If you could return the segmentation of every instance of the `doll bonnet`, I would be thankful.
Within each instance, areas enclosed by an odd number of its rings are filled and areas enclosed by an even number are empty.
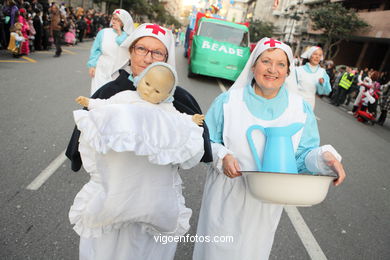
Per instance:
[[[155,62],[142,71],[138,76],[134,77],[134,86],[137,88],[140,81],[146,74],[148,71],[154,67],[158,66],[162,66],[165,67],[170,70],[174,78],[174,83],[169,95],[165,100],[160,103],[168,103],[173,102],[174,98],[173,97],[174,92],[175,92],[178,80],[177,74],[174,68],[170,65],[166,63],[162,62]]]

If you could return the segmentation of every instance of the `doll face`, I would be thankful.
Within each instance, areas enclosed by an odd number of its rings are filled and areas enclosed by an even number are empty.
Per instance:
[[[313,52],[313,54],[311,56],[309,61],[311,65],[315,66],[319,64],[323,56],[323,52],[320,48]]]
[[[269,49],[263,52],[258,58],[253,68],[254,78],[256,82],[256,88],[255,90],[257,94],[266,98],[272,98],[276,96],[279,90],[283,84],[285,80],[288,75],[288,70],[289,66],[287,56],[283,50],[277,48],[275,49]]]
[[[163,66],[155,66],[149,70],[139,82],[137,87],[137,91],[142,99],[151,103],[156,104],[160,103],[166,99],[170,94],[172,90],[174,83],[174,77],[171,71],[167,68]]]

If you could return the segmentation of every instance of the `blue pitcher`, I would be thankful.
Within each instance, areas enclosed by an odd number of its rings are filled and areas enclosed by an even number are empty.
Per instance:
[[[292,136],[300,130],[304,125],[301,123],[295,123],[284,127],[269,127],[265,128],[259,125],[253,125],[248,128],[246,135],[252,155],[254,158],[258,171],[271,172],[294,173],[298,173],[294,150],[292,140]],[[266,139],[263,153],[262,164],[252,138],[252,133],[254,130],[258,130],[262,131]]]

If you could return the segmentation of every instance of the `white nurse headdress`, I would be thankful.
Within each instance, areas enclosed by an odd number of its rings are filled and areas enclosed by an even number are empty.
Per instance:
[[[293,71],[294,66],[292,50],[288,45],[280,41],[271,38],[265,37],[258,42],[255,48],[252,52],[243,70],[233,85],[232,85],[231,89],[236,88],[243,88],[250,83],[254,77],[251,67],[252,68],[257,59],[265,50],[269,49],[278,48],[284,51],[288,58],[290,66],[289,68],[290,72]]]
[[[124,26],[123,25],[123,30],[129,35],[134,31],[134,27],[133,20],[131,16],[126,10],[122,9],[117,9],[115,10],[114,10],[113,14],[117,15],[122,22]]]
[[[145,23],[137,27],[133,33],[120,45],[129,48],[135,40],[146,36],[153,37],[159,40],[163,43],[166,48],[168,52],[168,58],[167,63],[175,69],[175,41],[171,30],[167,29],[156,24],[149,23]]]
[[[310,59],[310,58],[314,52],[318,49],[322,49],[318,46],[313,46],[309,48],[302,54],[301,53],[301,58],[306,59]],[[321,61],[323,60],[323,56],[322,55]]]

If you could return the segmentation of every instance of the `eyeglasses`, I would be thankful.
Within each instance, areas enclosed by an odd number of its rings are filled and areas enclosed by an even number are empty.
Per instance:
[[[168,55],[160,51],[156,50],[151,50],[144,48],[146,47],[140,46],[133,46],[134,51],[137,55],[144,56],[148,55],[149,51],[150,52],[153,59],[159,61],[164,61],[167,57]]]

